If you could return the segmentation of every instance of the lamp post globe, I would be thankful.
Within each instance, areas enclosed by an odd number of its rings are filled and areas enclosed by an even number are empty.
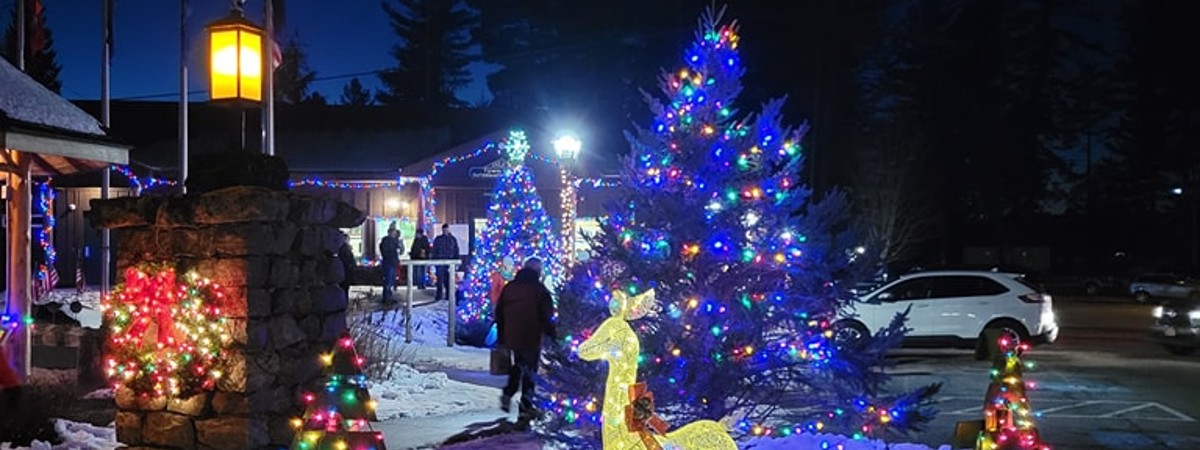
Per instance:
[[[578,138],[571,134],[563,134],[556,139],[553,144],[556,154],[560,160],[567,161],[573,161],[578,158],[582,148],[582,143]]]

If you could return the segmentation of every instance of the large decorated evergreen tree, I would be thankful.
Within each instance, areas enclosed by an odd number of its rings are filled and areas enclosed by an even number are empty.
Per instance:
[[[540,258],[544,263],[545,281],[552,285],[562,277],[562,270],[559,234],[553,227],[535,187],[532,172],[525,164],[530,147],[523,131],[513,130],[502,145],[506,166],[496,184],[489,204],[486,225],[473,253],[464,291],[464,299],[457,305],[462,326],[459,334],[466,343],[480,344],[494,320],[491,294],[495,284],[510,280],[516,268],[505,268],[505,259],[518,266],[530,257]]]
[[[919,424],[925,417],[924,398],[933,390],[882,399],[884,351],[897,344],[901,333],[900,321],[851,346],[834,344],[833,318],[851,307],[844,286],[871,263],[859,260],[843,194],[833,192],[818,198],[801,184],[803,127],[784,127],[778,114],[783,101],[768,102],[758,114],[742,115],[735,107],[743,71],[736,23],[722,22],[722,13],[711,11],[702,18],[695,42],[684,54],[684,68],[662,75],[661,88],[667,99],[646,95],[655,118],[651,126],[626,133],[632,148],[625,162],[622,185],[593,245],[595,256],[574,268],[559,297],[559,339],[548,352],[542,405],[555,413],[546,424],[547,433],[565,439],[580,435],[573,449],[597,445],[587,429],[599,423],[605,367],[579,360],[576,351],[607,315],[613,289],[635,294],[654,289],[658,312],[629,322],[641,341],[637,377],[654,396],[657,414],[678,425],[701,419],[727,420],[742,434],[782,434],[830,429],[850,434],[870,432],[882,425],[903,427]]]

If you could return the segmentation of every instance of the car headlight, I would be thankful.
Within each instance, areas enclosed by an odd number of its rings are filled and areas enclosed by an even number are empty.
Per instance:
[[[1157,319],[1169,319],[1173,318],[1177,316],[1176,310],[1169,308],[1165,308],[1162,306],[1157,306],[1153,308],[1152,313],[1153,317]]]
[[[1188,313],[1189,319],[1192,321],[1200,321],[1200,310],[1193,310]]]

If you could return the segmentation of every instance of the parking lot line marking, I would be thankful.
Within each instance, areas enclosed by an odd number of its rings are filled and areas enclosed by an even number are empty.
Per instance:
[[[1097,416],[1099,418],[1111,418],[1116,416],[1122,414],[1143,409],[1151,407],[1156,405],[1153,403],[1143,403],[1143,404],[1121,409],[1119,410]]]
[[[982,412],[983,407],[979,406],[975,406],[971,407],[965,408],[959,410],[951,411],[947,412],[946,414],[956,415],[967,414],[975,412]]]
[[[1183,421],[1192,422],[1196,422],[1196,419],[1195,419],[1172,408],[1155,402],[1151,402],[1156,406],[1161,409],[1169,413],[1174,415],[1179,418]]]
[[[1057,411],[1072,409],[1079,407],[1100,403],[1102,401],[1096,401],[1091,400],[1087,401],[1050,408],[1038,410],[1035,410],[1036,413],[1044,414]]]

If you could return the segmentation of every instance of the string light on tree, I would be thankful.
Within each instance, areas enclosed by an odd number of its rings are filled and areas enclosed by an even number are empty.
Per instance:
[[[631,143],[622,185],[616,188],[591,259],[576,265],[559,296],[559,329],[569,334],[546,352],[548,395],[540,403],[557,414],[547,425],[552,435],[575,448],[596,448],[588,428],[607,421],[591,411],[609,407],[594,396],[604,388],[595,378],[596,365],[580,361],[576,350],[606,326],[596,324],[610,303],[610,289],[632,295],[654,289],[662,312],[630,323],[642,346],[633,361],[656,405],[670,412],[671,421],[720,420],[745,435],[769,435],[814,430],[867,434],[881,428],[905,429],[928,419],[928,389],[891,398],[878,395],[888,375],[876,368],[886,363],[886,349],[899,343],[903,323],[897,323],[868,337],[868,345],[852,348],[835,344],[832,320],[848,303],[843,275],[870,268],[854,266],[844,255],[858,243],[839,227],[848,221],[840,194],[816,200],[794,177],[802,172],[801,143],[807,127],[785,127],[780,116],[781,101],[768,102],[758,113],[742,117],[734,106],[745,70],[741,65],[737,25],[723,20],[721,12],[711,10],[702,18],[695,42],[684,52],[685,67],[662,75],[663,98],[651,97],[648,102],[655,117],[649,127],[628,132]],[[796,386],[805,386],[800,408],[807,416],[796,425],[779,417],[780,402]]]
[[[531,257],[540,258],[544,263],[544,272],[551,285],[562,278],[563,270],[560,260],[560,238],[552,231],[553,227],[535,187],[532,172],[524,163],[530,148],[523,131],[513,130],[503,145],[508,163],[495,186],[488,210],[486,224],[476,247],[464,291],[464,300],[459,305],[459,318],[466,326],[460,329],[463,333],[478,334],[487,328],[472,325],[486,324],[490,326],[492,319],[492,305],[489,297],[492,275],[503,271],[503,260],[510,259],[518,264]],[[479,336],[473,336],[468,340],[482,342]]]
[[[211,389],[222,375],[220,365],[222,350],[230,344],[231,338],[221,306],[225,301],[220,286],[192,271],[179,278],[173,268],[160,265],[127,268],[123,281],[102,302],[105,323],[109,324],[110,339],[105,360],[106,373],[115,388],[128,388],[143,396],[188,397],[203,390]]]
[[[366,376],[362,373],[367,360],[357,354],[353,340],[348,333],[343,333],[329,353],[319,356],[325,378],[323,389],[304,393],[302,399],[306,406],[304,417],[292,419],[292,424],[297,433],[292,445],[291,450],[385,450],[383,434],[372,430],[369,423],[376,420],[375,409],[376,405],[369,395]]]

